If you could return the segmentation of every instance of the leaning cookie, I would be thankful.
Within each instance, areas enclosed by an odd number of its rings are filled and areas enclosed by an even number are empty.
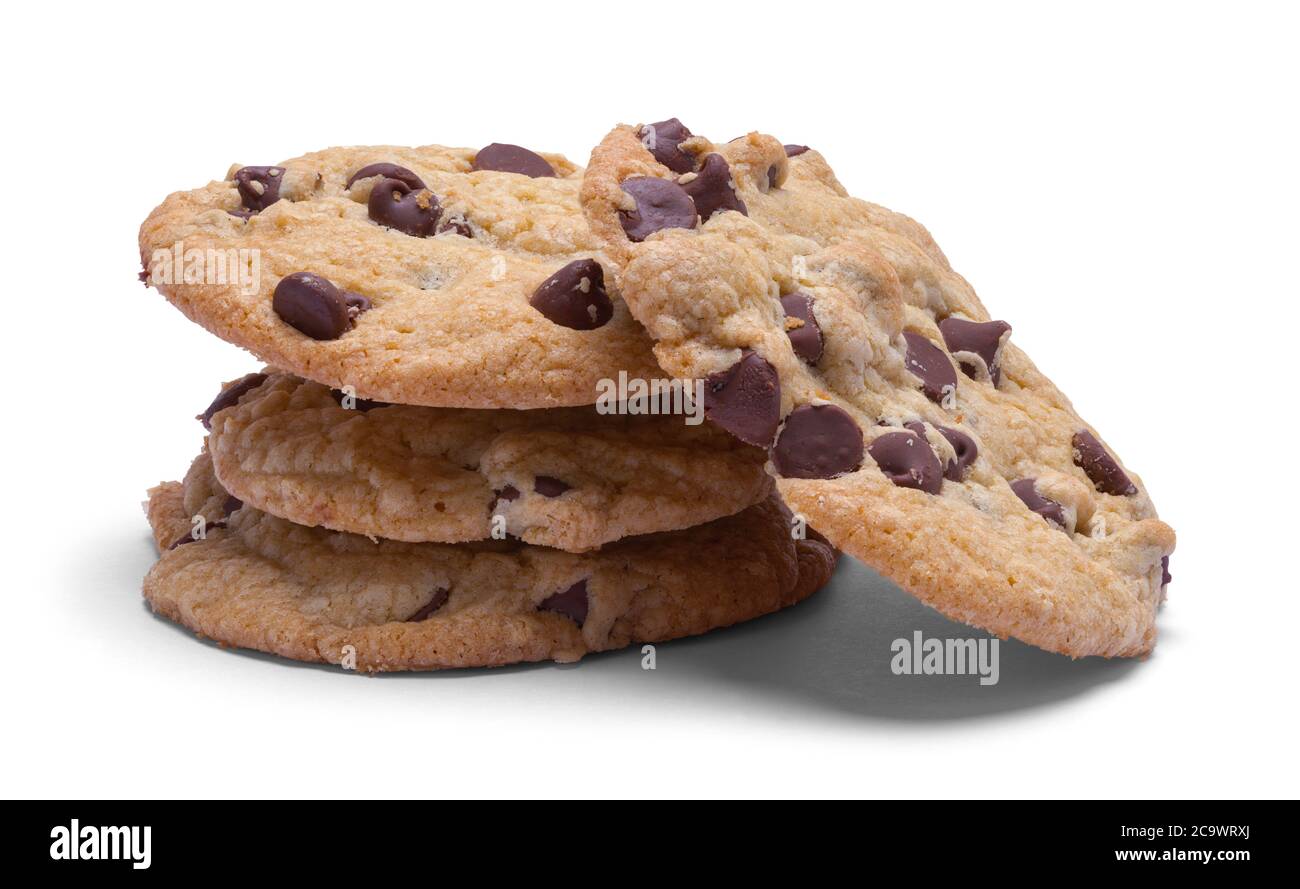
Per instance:
[[[616,128],[594,152],[583,188],[584,209],[619,266],[623,298],[654,339],[656,357],[672,375],[706,380],[706,414],[740,439],[770,449],[770,469],[785,500],[841,549],[865,561],[947,616],[1071,656],[1145,654],[1154,646],[1156,609],[1163,597],[1175,534],[1158,517],[1141,479],[1129,471],[1010,338],[1010,325],[994,319],[920,226],[905,217],[847,197],[821,156],[755,133],[721,146],[689,134],[676,122]]]
[[[480,150],[378,146],[327,149],[271,167],[234,167],[225,180],[169,196],[145,221],[138,236],[145,279],[195,322],[273,365],[333,387],[351,386],[362,397],[407,404],[486,408],[525,408],[592,404],[601,379],[660,376],[646,336],[618,295],[576,200],[582,171],[558,155],[540,156],[516,146],[494,145]]]
[[[510,535],[531,543],[580,553],[628,536],[692,527],[734,513],[770,497],[773,484],[764,470],[765,453],[707,424],[688,425],[683,415],[600,414],[594,406],[523,411],[415,407],[362,401],[285,373],[252,374],[226,387],[203,418],[210,427],[208,448],[219,483],[242,502],[295,523],[408,542],[466,542]]]
[[[202,457],[182,484],[170,481],[151,490],[147,510],[162,556],[144,580],[144,595],[155,611],[223,644],[264,651],[299,660],[349,665],[366,672],[488,666],[538,660],[575,661],[586,653],[697,634],[767,614],[801,601],[827,581],[834,567],[834,553],[823,541],[792,539],[789,514],[774,496],[729,518],[687,530],[626,540],[582,556],[519,543],[409,544],[298,526],[226,499]]]

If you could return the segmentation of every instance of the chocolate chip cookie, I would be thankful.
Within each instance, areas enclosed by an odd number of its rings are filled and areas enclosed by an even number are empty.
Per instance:
[[[352,387],[360,397],[414,405],[485,408],[525,408],[580,405],[596,402],[598,381],[626,373],[645,379],[661,376],[644,331],[629,315],[577,203],[582,171],[559,155],[540,155],[519,146],[495,143],[482,149],[363,147],[327,149],[276,165],[235,167],[223,181],[169,196],[144,222],[139,239],[145,279],[194,321],[279,368],[332,387]]]
[[[523,411],[414,407],[365,401],[290,374],[254,374],[228,385],[201,418],[209,428],[208,449],[222,487],[249,505],[296,523],[402,541],[464,542],[511,535],[529,543],[582,552],[633,535],[685,528],[736,513],[771,496],[771,479],[764,471],[765,453],[709,425],[688,425],[682,416],[602,414],[594,406]]]
[[[167,482],[151,490],[146,510],[162,555],[144,580],[144,595],[155,611],[223,644],[259,650],[299,660],[339,664],[365,671],[415,670],[498,665],[537,660],[575,661],[586,653],[701,633],[788,607],[811,594],[831,576],[835,558],[830,546],[816,539],[792,540],[789,513],[774,496],[737,514],[688,530],[631,538],[583,555],[514,542],[465,544],[405,543],[299,526],[239,503],[223,491],[202,455],[182,483]]]
[[[876,568],[948,616],[1067,655],[1145,655],[1155,643],[1155,613],[1164,594],[1175,533],[1160,520],[1144,486],[1011,339],[1012,325],[992,317],[919,223],[847,195],[818,152],[753,133],[719,146],[691,133],[677,120],[637,127],[619,126],[594,151],[582,189],[583,209],[616,264],[622,297],[655,340],[655,355],[670,374],[706,380],[706,411],[711,420],[744,442],[767,448],[781,495],[837,546]]]

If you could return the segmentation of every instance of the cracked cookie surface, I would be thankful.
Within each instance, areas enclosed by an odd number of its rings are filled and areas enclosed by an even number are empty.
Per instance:
[[[601,414],[593,406],[525,411],[436,408],[366,403],[288,374],[272,373],[256,378],[256,386],[217,399],[219,409],[209,415],[208,450],[221,485],[243,502],[292,522],[394,540],[453,543],[500,537],[503,531],[526,542],[578,552],[593,549],[624,537],[690,527],[741,511],[771,495],[772,483],[763,468],[765,454],[706,424],[688,426],[682,416]]]
[[[594,150],[581,193],[585,212],[616,263],[624,299],[655,340],[655,355],[676,376],[706,380],[706,413],[715,423],[771,453],[768,466],[784,499],[840,549],[863,560],[951,618],[1071,656],[1146,654],[1154,646],[1156,610],[1164,595],[1174,531],[1160,520],[1140,478],[1128,470],[1010,337],[1010,326],[991,317],[968,283],[954,272],[926,229],[904,216],[847,195],[820,154],[753,133],[721,146],[690,134],[676,122],[617,128]]]
[[[806,598],[830,578],[836,554],[824,541],[792,539],[789,513],[775,496],[730,517],[687,530],[627,539],[592,553],[576,554],[519,543],[417,544],[383,540],[295,525],[226,498],[204,453],[195,461],[183,483],[166,482],[150,490],[147,512],[161,556],[144,580],[144,596],[156,612],[218,642],[300,660],[340,664],[352,659],[361,671],[415,670],[499,665],[534,660],[575,661],[586,653],[697,634],[776,611]],[[194,516],[201,516],[204,533],[194,540]]]
[[[478,152],[456,148],[375,146],[327,149],[271,167],[233,168],[226,180],[169,196],[141,226],[139,241],[145,279],[199,325],[280,368],[333,387],[351,386],[362,397],[406,404],[485,408],[531,408],[595,403],[598,380],[616,378],[620,370],[645,379],[661,376],[646,335],[619,298],[611,275],[597,276],[609,260],[602,255],[577,203],[582,171],[558,155],[537,156],[513,146],[490,146]],[[539,296],[543,284],[576,262],[579,267]]]

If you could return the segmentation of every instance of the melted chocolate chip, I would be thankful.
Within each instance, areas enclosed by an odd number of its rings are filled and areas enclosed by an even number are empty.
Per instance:
[[[1099,492],[1114,495],[1132,495],[1137,493],[1137,489],[1124,471],[1093,434],[1085,429],[1075,434],[1072,439],[1073,453],[1073,462],[1083,470]]]
[[[623,181],[622,188],[636,201],[636,209],[631,211],[619,211],[620,222],[629,239],[639,243],[655,232],[668,228],[695,228],[698,214],[693,200],[681,186],[671,181],[650,177],[634,177]]]
[[[705,417],[746,443],[766,447],[771,444],[780,420],[781,391],[780,382],[775,369],[770,363],[752,351],[746,350],[738,362],[726,370],[709,375],[705,381]]]
[[[278,316],[291,326],[315,340],[335,340],[352,326],[352,318],[344,292],[325,278],[309,272],[297,272],[282,278],[274,290],[272,307]]]
[[[937,403],[943,404],[945,395],[956,390],[957,382],[956,372],[948,356],[927,338],[920,334],[906,330],[903,334],[907,347],[905,363],[908,370],[922,380],[922,389],[927,398]]]
[[[263,373],[254,373],[246,375],[223,389],[202,414],[195,416],[205,428],[211,430],[211,419],[219,411],[238,403],[242,396],[257,388],[267,379],[267,375]]]
[[[725,160],[720,154],[712,153],[705,156],[701,167],[695,177],[682,186],[693,201],[697,212],[702,220],[707,221],[714,213],[732,210],[747,216],[747,208],[736,192],[729,168]]]
[[[475,171],[495,171],[516,173],[535,178],[552,178],[556,176],[555,171],[547,161],[539,155],[521,146],[504,143],[492,143],[483,148],[476,154],[472,167]]]
[[[559,496],[572,487],[568,484],[554,477],[540,475],[535,477],[534,488],[535,493],[548,498],[554,498]]]
[[[1162,589],[1170,583],[1172,579],[1172,576],[1169,572],[1169,556],[1165,556],[1161,558],[1162,576],[1161,585]]]
[[[807,294],[802,292],[795,292],[781,297],[780,301],[786,318],[786,332],[790,339],[793,350],[798,357],[809,365],[815,365],[823,355],[824,345],[822,333],[813,311],[813,298]]]
[[[867,450],[882,472],[894,484],[901,487],[918,489],[930,494],[937,494],[941,489],[943,478],[943,470],[937,457],[924,437],[911,431],[903,432],[884,433],[872,441]]]
[[[681,143],[691,138],[693,134],[675,117],[640,128],[639,135],[643,143],[659,163],[680,174],[689,172],[695,169],[696,160],[694,155],[681,149]]]
[[[353,396],[351,408],[345,407],[344,401],[347,396],[342,390],[335,389],[331,389],[330,393],[333,399],[342,407],[347,410],[355,410],[363,413],[373,409],[391,406],[391,404],[383,401],[365,399]]]
[[[345,303],[348,309],[350,319],[354,320],[359,315],[372,308],[372,304],[369,298],[357,293],[350,291],[344,291],[343,294]]]
[[[955,456],[944,465],[943,475],[945,479],[957,482],[962,481],[970,465],[974,463],[978,454],[978,449],[973,439],[961,431],[949,427],[935,426],[936,430],[947,440],[954,450]],[[925,423],[913,420],[902,425],[924,439],[926,435]]]
[[[368,200],[369,218],[379,224],[416,237],[428,237],[434,234],[441,214],[441,208],[437,197],[425,188],[414,189],[406,183],[396,179],[382,179],[373,187]]]
[[[231,495],[227,495],[223,503],[223,516],[228,516],[239,509],[243,507],[243,501]]]
[[[786,419],[772,452],[773,463],[781,476],[789,478],[827,479],[855,471],[861,466],[864,448],[862,431],[848,413],[836,405],[802,405],[794,409]]]
[[[449,590],[444,588],[437,588],[428,602],[406,619],[407,622],[416,622],[425,620],[443,607],[449,599]]]
[[[783,146],[787,157],[795,157],[808,151],[809,147],[805,145],[788,144]]]
[[[530,304],[551,322],[564,327],[577,330],[589,330],[601,327],[612,318],[613,308],[604,286],[603,268],[595,260],[588,258],[572,261],[553,274],[540,284],[530,299]]]
[[[252,213],[257,213],[278,201],[285,168],[276,166],[247,166],[235,171],[234,180],[244,208]]]
[[[961,431],[950,427],[938,426],[937,429],[953,448],[955,452],[955,459],[948,461],[945,467],[944,477],[949,480],[959,482],[964,478],[969,468],[976,460],[978,456],[978,448],[973,438]]]
[[[1040,515],[1056,526],[1063,530],[1066,526],[1066,516],[1063,508],[1060,503],[1044,497],[1036,490],[1034,477],[1012,481],[1010,487],[1030,511]]]
[[[553,594],[538,605],[538,610],[555,612],[572,618],[580,628],[585,621],[589,610],[589,601],[586,579],[574,584],[566,590]]]
[[[939,322],[939,328],[950,353],[965,352],[974,353],[982,358],[989,373],[991,382],[995,386],[999,383],[1001,372],[999,360],[1004,335],[1011,331],[1011,326],[1003,321],[977,322],[955,317],[950,317]],[[977,378],[977,369],[969,362],[961,362],[963,373],[972,378]]]
[[[412,171],[404,167],[395,164],[382,162],[367,165],[358,170],[348,179],[345,187],[350,188],[355,182],[376,176],[386,179],[393,179],[404,183],[412,190],[417,191],[426,187],[422,179]]]

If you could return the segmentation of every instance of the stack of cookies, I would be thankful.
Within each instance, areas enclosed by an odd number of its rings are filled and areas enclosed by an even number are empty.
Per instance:
[[[838,549],[866,562],[948,616],[1067,655],[1143,655],[1151,650],[1174,542],[1142,485],[1010,339],[1011,325],[993,318],[919,223],[846,194],[819,152],[754,133],[717,145],[674,120],[616,128],[594,149],[588,168],[517,146],[329,149],[272,167],[235,167],[224,181],[167,198],[140,230],[143,277],[199,325],[255,354],[267,367],[225,386],[200,418],[209,434],[185,479],[153,488],[147,510],[162,555],[144,581],[153,609],[219,642],[374,671],[576,659],[585,653],[704,632],[792,605],[829,579]]]
[[[829,579],[836,555],[824,541],[805,536],[776,496],[763,451],[704,421],[700,410],[669,415],[607,395],[625,381],[663,378],[646,333],[614,291],[606,259],[578,205],[582,171],[563,158],[497,144],[480,150],[355,148],[324,151],[276,166],[234,168],[227,180],[167,198],[140,231],[146,278],[195,321],[269,365],[225,386],[200,417],[207,441],[182,481],[152,489],[147,512],[162,556],[145,580],[144,594],[155,610],[218,642],[371,671],[493,665],[544,659],[572,661],[588,652],[700,633],[775,611],[809,596]]]

